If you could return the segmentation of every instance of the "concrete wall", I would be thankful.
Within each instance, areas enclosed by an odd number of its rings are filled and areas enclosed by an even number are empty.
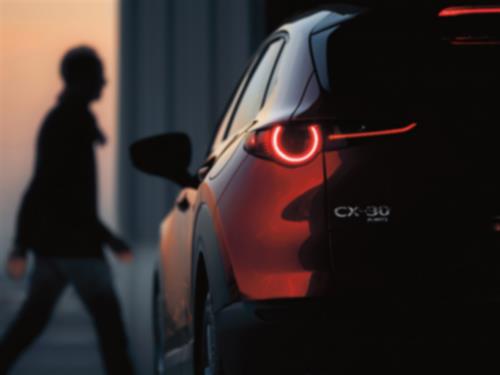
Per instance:
[[[121,87],[119,130],[120,134],[119,213],[122,230],[136,243],[153,243],[157,240],[158,223],[169,209],[176,190],[173,185],[160,179],[143,175],[131,168],[128,156],[128,145],[139,138],[163,132],[176,131],[187,132],[191,137],[194,151],[192,167],[193,172],[202,162],[213,130],[226,103],[254,50],[265,35],[263,0],[122,0],[121,15]]]

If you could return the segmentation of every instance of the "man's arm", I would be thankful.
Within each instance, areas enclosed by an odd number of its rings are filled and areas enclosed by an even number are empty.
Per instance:
[[[34,212],[31,208],[32,204],[32,196],[29,191],[24,196],[20,206],[19,212],[17,217],[16,232],[13,246],[8,256],[6,268],[7,273],[11,278],[16,280],[22,278],[26,271],[27,263],[27,253],[30,246],[30,240],[33,236],[32,229],[33,216]]]
[[[16,222],[16,229],[13,249],[11,253],[13,256],[20,257],[26,256],[27,252],[33,241],[34,234],[35,216],[37,213],[36,205],[37,205],[36,199],[37,201],[36,193],[30,187],[23,197],[19,209]]]
[[[13,278],[17,279],[23,276],[26,266],[26,257],[29,249],[34,245],[38,222],[37,217],[40,213],[44,194],[46,193],[47,177],[54,173],[50,173],[52,164],[63,163],[59,160],[67,160],[63,156],[55,157],[52,155],[56,149],[54,146],[54,132],[49,130],[58,122],[53,114],[49,114],[42,124],[41,129],[37,138],[36,159],[36,167],[32,180],[23,197],[18,211],[13,245],[8,257],[7,266],[7,272]]]
[[[101,241],[107,243],[112,250],[115,255],[121,260],[125,262],[129,262],[133,259],[133,255],[131,251],[129,246],[121,239],[116,236],[98,219],[98,230]]]

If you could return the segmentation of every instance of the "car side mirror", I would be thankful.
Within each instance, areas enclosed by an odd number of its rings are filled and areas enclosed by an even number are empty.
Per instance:
[[[146,173],[166,178],[174,182],[183,187],[191,187],[196,188],[199,184],[199,179],[189,173],[188,169],[191,161],[191,143],[189,137],[183,133],[168,133],[143,139],[133,143],[130,147],[130,154],[133,165],[138,169]]]

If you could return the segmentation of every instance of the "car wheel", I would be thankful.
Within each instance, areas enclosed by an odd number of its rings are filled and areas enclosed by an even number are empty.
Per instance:
[[[156,375],[161,375],[165,374],[165,335],[164,304],[158,277],[156,276],[154,281],[153,294],[153,325],[154,333],[153,331],[154,341],[154,370]]]
[[[207,294],[204,305],[201,338],[201,343],[202,365],[203,375],[223,375],[220,354],[218,348],[216,337],[215,320],[210,292]]]

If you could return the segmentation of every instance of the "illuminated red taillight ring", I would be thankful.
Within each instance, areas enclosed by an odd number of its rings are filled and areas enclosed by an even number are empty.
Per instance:
[[[287,163],[292,164],[298,164],[306,162],[312,159],[316,155],[320,148],[321,140],[320,131],[317,125],[309,125],[308,130],[309,134],[312,140],[310,146],[306,149],[304,153],[298,154],[291,154],[285,150],[283,146],[281,141],[281,137],[283,132],[283,126],[280,125],[275,127],[272,131],[271,139],[273,151],[275,152],[279,159]]]

